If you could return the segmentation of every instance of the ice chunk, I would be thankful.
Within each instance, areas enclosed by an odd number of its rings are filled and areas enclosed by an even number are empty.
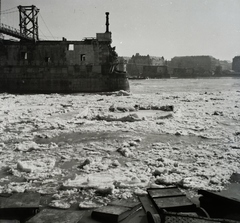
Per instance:
[[[54,200],[50,202],[49,205],[51,207],[62,209],[69,209],[71,205],[67,202],[60,200]]]
[[[54,168],[55,164],[55,159],[47,158],[44,159],[34,160],[21,161],[20,159],[17,163],[17,168],[21,171],[28,172],[26,173],[35,172],[43,172],[47,171],[47,172]]]

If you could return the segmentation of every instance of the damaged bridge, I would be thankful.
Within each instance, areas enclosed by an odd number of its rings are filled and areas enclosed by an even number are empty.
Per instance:
[[[0,22],[0,33],[4,34],[20,39],[20,40],[35,41],[39,40],[38,31],[38,16],[39,9],[35,6],[34,5],[30,6],[20,6],[22,5],[18,6],[20,22],[19,23],[20,28],[19,30],[8,25],[4,24]]]
[[[0,25],[0,33],[8,35],[22,40],[34,40],[33,38],[26,35],[22,33],[20,33],[20,30],[18,30],[15,28],[9,26],[2,23]]]

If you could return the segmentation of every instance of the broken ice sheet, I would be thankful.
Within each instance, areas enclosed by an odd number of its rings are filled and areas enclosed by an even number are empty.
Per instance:
[[[93,188],[95,189],[105,187],[111,187],[115,181],[123,180],[127,180],[128,179],[121,171],[113,169],[115,170],[97,173],[92,173],[84,176],[80,175],[77,175],[74,180],[68,180],[65,182],[64,182],[63,186],[67,188]]]
[[[92,209],[97,208],[101,206],[102,206],[102,205],[92,201],[84,201],[79,203],[79,208],[82,209]]]
[[[147,181],[143,181],[136,176],[136,173],[132,173],[126,169],[117,168],[119,169],[109,169],[105,171],[96,173],[92,173],[85,175],[77,175],[74,180],[68,180],[63,183],[63,187],[66,188],[92,188],[96,189],[109,188],[114,187],[114,186],[122,188],[135,187],[146,187],[148,183]]]
[[[26,182],[13,182],[9,183],[10,184],[4,186],[2,190],[3,193],[22,193],[26,191],[24,190],[31,188],[31,185]]]
[[[14,166],[12,170],[13,175],[20,177],[24,177],[27,181],[34,180],[42,180],[47,178],[56,176],[61,174],[61,169],[55,167],[55,162],[56,162],[54,158],[46,157],[44,157],[41,159],[21,160],[17,161],[16,170]]]
[[[50,207],[62,209],[68,209],[72,206],[67,202],[62,200],[54,200],[50,202],[48,206]]]
[[[26,142],[22,142],[15,145],[15,150],[19,151],[28,152],[26,151],[36,150],[40,148],[38,144],[32,141],[24,141]]]
[[[47,158],[45,157],[41,159],[31,160],[19,160],[17,163],[17,168],[21,171],[29,173],[34,172],[38,173],[41,172],[48,172],[52,170],[54,168],[56,160],[53,158]]]
[[[164,91],[159,94],[133,94],[128,97],[90,94],[64,95],[55,94],[49,95],[17,95],[1,94],[0,99],[1,110],[0,125],[0,139],[6,146],[0,146],[2,167],[6,166],[11,168],[15,171],[14,176],[23,177],[28,180],[38,181],[40,185],[37,189],[45,193],[53,193],[52,184],[41,185],[41,179],[52,179],[57,182],[59,170],[56,166],[49,171],[43,171],[39,169],[35,172],[27,172],[19,171],[16,167],[17,161],[37,160],[44,155],[52,157],[64,157],[71,161],[76,158],[77,162],[76,166],[89,157],[93,158],[93,162],[85,167],[86,172],[93,174],[102,172],[104,177],[107,170],[113,167],[119,171],[112,174],[121,176],[122,168],[131,169],[135,173],[130,175],[125,174],[120,182],[124,183],[124,176],[130,181],[135,174],[140,180],[144,178],[146,183],[152,176],[153,171],[159,168],[166,169],[166,173],[160,169],[157,175],[166,176],[165,182],[179,182],[179,177],[184,178],[197,176],[203,181],[204,189],[211,188],[216,189],[228,182],[232,173],[239,172],[240,165],[239,160],[240,156],[239,143],[239,135],[234,134],[235,140],[227,140],[234,133],[239,132],[239,93],[234,89],[228,89],[220,94],[211,88],[211,92],[198,94],[191,92]],[[119,142],[110,146],[106,144],[96,144],[93,151],[87,155],[85,149],[83,154],[79,152],[85,147],[90,147],[79,139],[82,144],[78,152],[73,148],[77,148],[72,141],[60,140],[70,144],[73,149],[68,148],[65,144],[56,148],[54,144],[43,146],[38,143],[39,149],[26,151],[14,150],[17,141],[20,146],[24,140],[30,143],[29,132],[32,128],[32,136],[39,140],[51,140],[62,132],[69,134],[82,131],[94,134],[99,132],[114,133],[117,140],[122,136],[122,132],[130,133],[137,137],[141,135],[144,144],[146,153],[139,154],[141,148],[132,150],[140,161],[134,165],[125,166],[113,160],[127,159],[129,163],[133,162],[132,158],[126,158],[115,152],[122,144]],[[133,122],[95,120],[91,120],[99,115],[107,118],[109,107],[113,104],[125,107],[133,107],[137,105],[144,107],[159,104],[165,105],[170,104],[176,108],[172,118],[161,120],[145,120]],[[163,142],[149,148],[155,141],[145,142],[144,134],[168,134],[170,139],[173,143],[177,130],[180,134],[178,138],[180,143],[169,146],[167,143]],[[126,197],[131,197],[136,188],[120,188],[119,196]],[[202,141],[208,143],[213,142],[217,143],[214,147],[198,146]],[[183,138],[195,135],[190,147]],[[184,184],[193,187],[198,185],[186,180]],[[96,157],[106,157],[109,152],[108,160],[99,161]],[[224,116],[212,115],[215,111],[222,111]],[[9,182],[6,177],[3,183],[7,185],[12,179],[9,174]],[[20,186],[24,185],[9,186],[9,191]],[[24,132],[19,134],[14,131],[23,128]],[[117,119],[125,116],[129,113],[122,113]],[[63,168],[64,180],[68,177]],[[219,97],[225,100],[210,100]],[[135,113],[142,119],[140,111]],[[76,173],[78,174],[82,169],[76,168]],[[91,195],[89,188],[85,194]],[[67,160],[62,158],[61,165]],[[224,143],[224,150],[219,149]],[[179,154],[173,147],[178,147]],[[27,187],[31,187],[30,183],[26,183]],[[147,112],[141,114],[146,117]],[[25,129],[23,123],[28,124]],[[167,174],[171,176],[167,180]],[[103,166],[97,164],[102,162]],[[74,172],[74,167],[70,171]],[[119,190],[115,186],[115,191]],[[82,175],[84,179],[86,175]]]

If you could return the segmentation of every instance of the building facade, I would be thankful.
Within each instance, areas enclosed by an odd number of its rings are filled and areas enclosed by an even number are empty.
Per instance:
[[[169,76],[167,66],[163,65],[162,66],[156,65],[152,66],[143,66],[143,71],[142,76],[146,78],[170,78],[170,74]]]
[[[64,37],[62,41],[22,41],[2,40],[0,44],[0,92],[23,93],[63,93],[86,92],[117,91],[115,90],[129,90],[129,84],[125,73],[116,71],[117,59],[117,54],[114,47],[111,47],[112,40],[110,31],[105,33],[97,33],[96,38],[87,38],[81,41],[67,41]]]
[[[240,56],[236,56],[233,58],[232,65],[232,70],[234,70],[236,72],[240,72]]]
[[[169,66],[172,73],[172,76],[179,77],[191,77],[189,78],[196,77],[205,77],[212,76],[216,74],[221,71],[220,66],[219,60],[216,59],[211,56],[185,56],[181,57],[175,57],[170,61]]]
[[[143,72],[143,66],[148,65],[152,65],[152,61],[149,55],[145,56],[143,56],[138,53],[135,54],[137,55],[133,55],[129,60],[127,64],[127,72],[130,77],[141,77]]]
[[[169,77],[168,74],[168,70],[163,57],[152,57],[148,55],[146,56],[141,55],[138,53],[134,54],[129,60],[127,64],[127,72],[129,76],[129,77],[142,78],[164,78]]]

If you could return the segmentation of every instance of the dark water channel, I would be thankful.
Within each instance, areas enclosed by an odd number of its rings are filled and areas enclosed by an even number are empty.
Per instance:
[[[176,135],[151,133],[143,133],[129,132],[118,131],[114,132],[81,132],[65,133],[55,137],[51,138],[36,138],[34,142],[42,144],[47,144],[53,142],[58,144],[58,143],[62,142],[74,144],[80,143],[103,142],[122,142],[132,140],[139,138],[142,139],[140,143],[140,148],[143,146],[150,145],[157,142],[174,144],[183,143],[187,145],[194,144],[198,144],[204,141],[212,142],[213,140],[204,138],[196,136],[184,136],[180,135],[180,136]],[[216,138],[214,140],[216,143]]]

